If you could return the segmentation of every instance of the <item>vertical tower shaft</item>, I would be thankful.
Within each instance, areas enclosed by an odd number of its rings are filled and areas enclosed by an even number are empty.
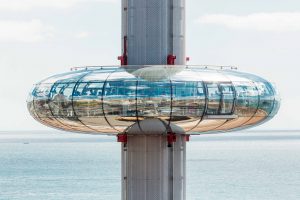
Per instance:
[[[127,143],[122,143],[122,200],[185,200],[186,168],[185,164],[186,162],[186,144],[185,135],[178,135],[175,143],[169,144],[168,145],[167,136],[159,135],[144,135],[129,135]]]
[[[128,59],[128,65],[163,65],[168,64],[168,56],[176,56],[175,64],[184,65],[186,60],[185,51],[185,0],[122,0],[122,36],[123,46],[122,53],[127,55]]]
[[[185,49],[185,0],[122,0],[122,64],[129,65],[163,65],[170,64],[185,65],[186,60]],[[167,134],[148,135],[144,133],[130,135],[129,131],[126,142],[122,142],[122,200],[185,200],[185,183],[186,171],[185,167],[186,159],[186,141],[184,135],[176,135],[176,141],[169,143]],[[155,124],[152,125],[153,129],[155,129]]]

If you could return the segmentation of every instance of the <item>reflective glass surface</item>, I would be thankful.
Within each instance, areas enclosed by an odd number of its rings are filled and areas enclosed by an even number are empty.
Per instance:
[[[115,134],[126,131],[136,124],[143,132],[145,124],[152,126],[142,121],[161,121],[165,129],[159,133],[167,133],[172,125],[180,126],[186,133],[195,134],[219,132],[251,127],[267,121],[277,113],[280,105],[280,99],[278,93],[272,84],[257,76],[232,70],[211,69],[194,66],[124,66],[120,67],[93,67],[53,76],[40,82],[34,86],[27,100],[28,110],[35,119],[48,126],[69,131],[92,133]]]

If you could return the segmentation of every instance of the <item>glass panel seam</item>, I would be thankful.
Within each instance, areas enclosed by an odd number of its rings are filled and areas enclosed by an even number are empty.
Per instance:
[[[85,77],[93,72],[94,71],[89,71],[89,72],[83,75],[77,80],[75,84],[72,92],[71,101],[72,109],[74,113],[74,115],[80,123],[86,127],[87,128],[93,131],[98,132],[100,132],[88,126],[80,120],[78,116],[77,115],[76,111],[74,107],[74,98],[75,90],[76,90],[78,85],[82,82],[79,81],[81,80]]]
[[[72,130],[76,131],[76,130],[69,126],[63,123],[59,120],[58,120],[56,116],[54,116],[53,111],[50,105],[48,104],[49,110],[54,120],[55,120],[64,127],[64,126],[67,127],[68,127]],[[57,81],[53,83],[50,90],[48,95],[48,99],[46,99],[50,102],[49,103],[52,102],[50,98],[50,95],[53,89],[53,88],[58,81]]]
[[[240,127],[242,127],[250,121],[255,117],[258,111],[260,104],[260,96],[258,88],[256,82],[252,81],[251,81],[254,85],[258,95],[257,94],[257,98],[258,102],[257,100],[257,105],[256,109],[254,113],[250,118],[250,119],[243,123],[243,125],[242,123]]]
[[[188,131],[191,131],[197,127],[198,127],[201,122],[202,122],[205,115],[207,111],[208,103],[208,98],[207,94],[208,96],[208,91],[205,83],[203,82],[205,81],[198,81],[202,83],[203,90],[205,97],[205,103],[203,112],[201,117],[200,118],[198,123],[191,129]]]
[[[104,92],[106,88],[106,86],[108,79],[111,75],[117,71],[117,69],[115,70],[108,75],[104,82],[102,90],[101,101],[103,115],[105,120],[110,127],[118,132],[121,132],[118,130],[111,124],[110,123],[107,118],[105,113],[104,106],[104,93],[106,92]]]

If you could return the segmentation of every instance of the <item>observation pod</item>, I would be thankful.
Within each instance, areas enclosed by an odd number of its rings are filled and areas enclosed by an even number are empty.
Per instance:
[[[252,127],[268,121],[277,113],[280,104],[277,92],[271,83],[257,76],[240,72],[232,68],[196,66],[167,66],[132,66],[110,67],[93,67],[77,68],[73,71],[48,78],[36,84],[29,96],[27,104],[31,115],[38,121],[50,127],[68,131],[98,134],[113,134],[126,133],[129,129],[132,133],[143,134],[166,134],[173,129],[177,129],[184,134],[202,134],[222,132]],[[156,126],[155,133],[151,133],[152,126]]]

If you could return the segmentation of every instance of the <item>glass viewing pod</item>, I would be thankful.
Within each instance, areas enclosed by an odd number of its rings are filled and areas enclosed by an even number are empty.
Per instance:
[[[27,102],[30,113],[37,121],[54,128],[70,131],[99,134],[116,134],[124,132],[137,123],[142,134],[143,131],[143,121],[153,119],[161,121],[165,128],[160,134],[167,133],[168,129],[172,124],[180,127],[189,134],[200,134],[220,132],[242,129],[258,125],[271,119],[278,111],[280,104],[278,93],[271,83],[257,76],[232,69],[196,66],[123,66],[119,67],[95,67],[77,68],[71,72],[53,76],[36,84],[30,94]]]

